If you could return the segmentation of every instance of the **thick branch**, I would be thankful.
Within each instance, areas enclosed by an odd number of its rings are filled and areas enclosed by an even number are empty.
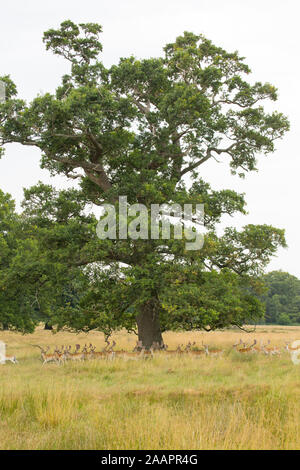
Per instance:
[[[87,169],[84,169],[86,176],[93,182],[98,186],[105,192],[111,189],[113,187],[112,186],[102,166],[98,165],[97,166],[97,174]]]

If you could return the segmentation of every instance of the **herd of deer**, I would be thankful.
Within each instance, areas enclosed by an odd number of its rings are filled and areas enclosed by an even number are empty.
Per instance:
[[[43,365],[50,362],[54,362],[57,364],[63,364],[67,361],[81,361],[93,359],[106,359],[111,360],[117,357],[125,359],[144,359],[151,358],[157,353],[162,353],[166,355],[187,355],[199,357],[204,356],[220,356],[226,351],[223,349],[212,348],[202,342],[202,348],[198,349],[195,342],[189,342],[185,345],[179,345],[175,350],[169,350],[167,345],[154,342],[149,350],[146,350],[141,341],[138,341],[132,351],[119,350],[115,350],[116,342],[111,343],[107,341],[107,346],[101,351],[96,351],[96,347],[91,344],[85,345],[82,349],[78,343],[72,353],[72,346],[66,346],[56,347],[53,353],[49,353],[49,345],[46,349],[38,345],[31,345],[41,349],[41,358]],[[270,340],[266,345],[261,341],[259,346],[255,339],[252,344],[248,345],[241,340],[231,347],[240,354],[255,353],[261,353],[272,356],[281,356],[281,350],[279,347],[270,345]],[[286,343],[285,349],[291,353],[300,350],[300,344],[293,348],[290,343]]]
[[[296,351],[300,351],[300,342],[296,341],[292,343],[286,342],[284,348],[279,347],[270,345],[270,340],[268,340],[266,345],[261,339],[259,346],[257,343],[256,339],[254,339],[253,343],[248,346],[240,340],[239,342],[234,344],[233,348],[240,353],[264,353],[265,355],[276,356],[280,356],[282,349],[287,351],[291,353],[295,353]]]
[[[106,347],[101,350],[103,351],[96,351],[96,347],[91,344],[89,346],[85,345],[82,349],[79,344],[75,344],[75,349],[72,353],[72,346],[61,346],[60,348],[56,347],[53,353],[49,353],[50,346],[45,349],[38,345],[31,345],[39,348],[41,351],[41,358],[43,365],[50,362],[54,362],[61,365],[67,361],[81,361],[93,359],[114,359],[116,356],[131,359],[146,357],[148,357],[153,354],[152,350],[147,350],[143,347],[138,351],[137,347],[131,352],[123,350],[115,351],[114,348],[116,344],[115,340],[111,345],[108,340]]]

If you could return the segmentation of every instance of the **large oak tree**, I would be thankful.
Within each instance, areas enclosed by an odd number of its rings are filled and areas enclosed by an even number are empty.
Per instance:
[[[213,44],[203,36],[186,32],[173,43],[167,44],[162,57],[139,60],[133,57],[122,58],[118,64],[108,68],[100,61],[102,46],[98,39],[102,27],[92,23],[78,25],[66,20],[58,30],[51,29],[44,34],[44,42],[47,49],[69,61],[70,73],[64,76],[54,95],[50,93],[38,96],[29,104],[17,98],[15,86],[8,76],[1,78],[7,84],[7,99],[0,107],[0,146],[15,142],[38,148],[41,153],[41,167],[79,182],[78,188],[60,194],[52,188],[40,184],[26,193],[24,205],[26,216],[36,221],[40,247],[53,265],[51,283],[60,282],[58,272],[84,273],[89,281],[77,305],[60,316],[61,323],[79,329],[98,328],[108,334],[115,328],[138,329],[139,338],[147,348],[155,341],[161,341],[163,330],[179,328],[200,328],[213,329],[234,324],[240,325],[261,315],[262,308],[255,295],[259,285],[257,278],[279,245],[285,245],[283,231],[267,225],[248,225],[242,230],[227,228],[222,236],[217,236],[216,228],[223,214],[245,213],[244,196],[231,190],[214,191],[201,177],[201,168],[210,160],[227,162],[232,172],[241,176],[256,169],[256,156],[274,152],[274,140],[282,137],[289,127],[286,117],[278,112],[266,112],[261,103],[265,100],[277,100],[276,88],[268,83],[246,81],[251,70],[237,52],[229,53]],[[203,249],[187,252],[184,240],[131,240],[97,240],[95,217],[86,215],[86,208],[93,204],[118,203],[118,197],[127,195],[129,204],[142,203],[149,207],[152,203],[204,204],[206,233]]]

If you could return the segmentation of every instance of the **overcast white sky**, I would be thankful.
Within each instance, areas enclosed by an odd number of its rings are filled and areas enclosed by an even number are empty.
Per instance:
[[[291,123],[291,130],[282,141],[277,141],[277,151],[268,157],[259,157],[259,173],[247,175],[245,180],[231,176],[227,164],[210,163],[201,169],[202,175],[217,189],[228,187],[246,193],[249,215],[228,220],[229,224],[240,227],[246,223],[269,224],[285,229],[289,248],[280,250],[277,257],[269,265],[268,270],[282,269],[300,277],[300,251],[298,229],[298,204],[300,192],[300,166],[298,141],[300,120],[299,105],[299,41],[300,37],[298,4],[297,0],[136,0],[53,0],[49,3],[38,0],[11,0],[0,4],[0,75],[9,74],[17,85],[21,97],[30,100],[39,92],[54,91],[62,74],[68,72],[68,65],[60,58],[45,51],[41,38],[44,31],[53,27],[57,28],[63,20],[70,19],[75,22],[97,22],[103,26],[102,42],[104,46],[103,59],[106,65],[117,62],[119,58],[133,54],[140,58],[160,55],[165,44],[172,41],[185,30],[204,34],[216,44],[230,51],[238,50],[252,70],[253,79],[273,83],[279,90],[279,99],[275,104],[278,110],[288,115]],[[48,171],[39,169],[39,151],[14,145],[7,148],[6,154],[0,162],[0,188],[14,197],[18,203],[22,200],[23,187],[29,187],[41,180],[63,188],[67,185],[66,179],[49,177]]]

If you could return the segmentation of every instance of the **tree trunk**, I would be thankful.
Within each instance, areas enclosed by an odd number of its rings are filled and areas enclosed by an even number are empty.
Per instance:
[[[141,309],[141,313],[137,316],[138,336],[138,340],[142,342],[143,346],[148,349],[152,346],[154,342],[158,342],[161,346],[163,344],[163,340],[160,326],[159,317],[157,311],[157,303],[156,299],[150,299]]]

